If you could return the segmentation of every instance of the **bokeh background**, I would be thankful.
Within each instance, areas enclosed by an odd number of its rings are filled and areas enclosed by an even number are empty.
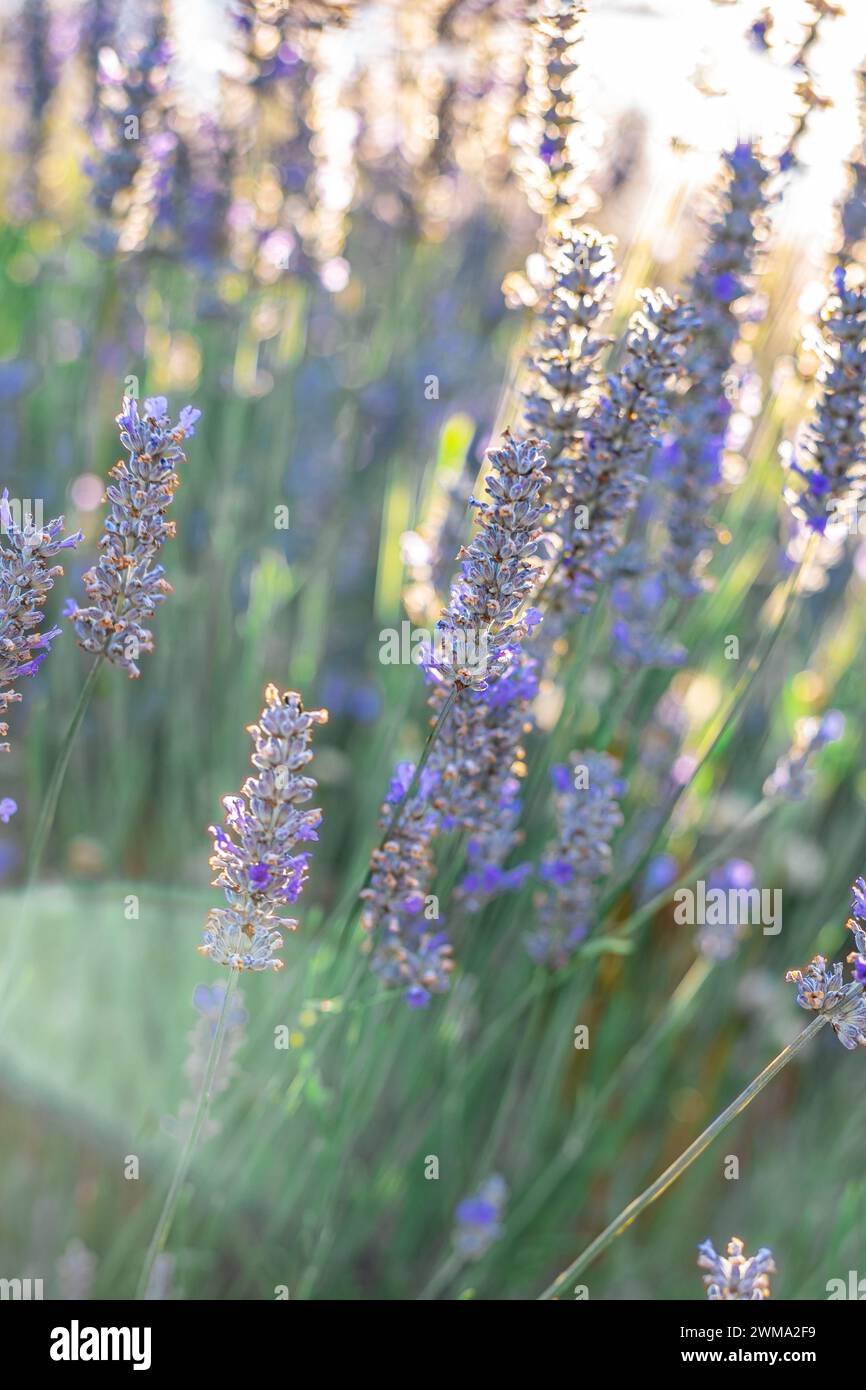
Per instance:
[[[33,498],[86,534],[50,601],[53,617],[95,556],[105,475],[118,453],[113,420],[125,390],[203,409],[174,510],[178,533],[165,555],[174,593],[155,618],[156,647],[137,682],[103,669],[72,756],[41,880],[26,902],[20,890],[27,843],[88,664],[68,629],[15,710],[0,785],[19,810],[0,830],[0,929],[11,970],[0,1037],[0,1277],[43,1277],[47,1296],[131,1297],[170,1172],[202,1042],[192,991],[220,977],[194,950],[210,905],[207,827],[247,773],[248,735],[268,679],[331,711],[314,745],[324,825],[282,974],[249,977],[226,1074],[151,1296],[205,1299],[305,1298],[530,1297],[693,1138],[804,1022],[782,977],[818,950],[842,951],[849,882],[866,868],[863,708],[866,548],[857,536],[821,553],[741,712],[664,832],[656,870],[748,859],[759,883],[783,889],[784,929],[776,938],[754,932],[732,957],[695,976],[695,939],[662,907],[627,941],[603,943],[653,889],[646,876],[634,884],[574,973],[543,982],[520,944],[534,911],[531,891],[498,897],[478,918],[450,918],[459,964],[451,993],[415,1014],[366,972],[352,913],[395,757],[417,757],[428,726],[417,668],[381,664],[379,632],[403,621],[413,541],[451,484],[478,471],[487,441],[514,416],[514,388],[540,278],[538,216],[519,174],[526,15],[522,4],[358,3],[344,24],[324,6],[129,3],[4,6],[0,362],[0,478],[13,497]],[[855,0],[846,16],[829,17],[810,59],[816,89],[834,101],[814,111],[772,226],[760,287],[762,314],[744,325],[740,352],[751,379],[725,463],[711,589],[694,602],[678,636],[689,652],[684,668],[648,672],[611,728],[623,681],[599,628],[568,683],[544,686],[526,764],[537,788],[557,755],[598,742],[624,759],[630,780],[626,827],[642,827],[661,797],[651,755],[664,693],[678,711],[677,757],[693,757],[743,671],[724,659],[724,637],[737,633],[746,657],[773,627],[793,562],[777,447],[809,412],[817,363],[807,334],[826,289],[852,151],[863,147],[854,67],[866,54],[866,17]],[[618,331],[643,283],[679,289],[695,260],[720,151],[746,136],[778,149],[800,111],[791,59],[811,7],[780,2],[769,52],[750,31],[764,7],[699,0],[593,1],[584,41],[587,219],[618,238]],[[702,1298],[694,1246],[734,1235],[775,1250],[777,1298],[825,1298],[827,1281],[866,1267],[861,1059],[822,1034],[694,1168],[587,1275],[591,1298]],[[822,752],[808,797],[736,837],[798,718],[836,708],[846,714],[845,736]],[[502,1234],[482,1261],[449,1271],[454,1209],[494,1171],[509,1184]],[[525,827],[525,858],[536,859],[552,835],[551,809],[539,791]],[[142,121],[133,182],[119,169],[117,118],[133,110]],[[443,902],[457,871],[453,846],[440,863]],[[589,1025],[591,1048],[574,1050],[576,1025]],[[725,1155],[739,1157],[739,1179],[724,1178]],[[439,1157],[439,1180],[424,1178],[426,1156]]]

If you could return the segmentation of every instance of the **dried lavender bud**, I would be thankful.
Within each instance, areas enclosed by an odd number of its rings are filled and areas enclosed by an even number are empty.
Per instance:
[[[796,724],[793,745],[779,760],[773,772],[764,782],[763,793],[765,797],[779,796],[792,801],[799,801],[805,796],[814,779],[814,770],[809,765],[813,755],[828,744],[840,740],[844,731],[844,715],[832,709],[819,719],[814,717],[799,719]]]
[[[184,1065],[184,1074],[189,1083],[190,1097],[181,1103],[177,1119],[163,1121],[163,1127],[180,1141],[185,1140],[194,1119],[196,1103],[205,1075],[211,1047],[217,1029],[227,985],[221,980],[211,984],[199,984],[194,988],[192,1002],[199,1016],[188,1035],[188,1053]],[[248,1016],[241,991],[235,990],[225,1021],[222,1046],[219,1054],[211,1088],[211,1096],[216,1097],[227,1090],[236,1071],[235,1055],[243,1044]],[[200,1134],[202,1140],[210,1139],[220,1132],[220,1124],[209,1113]]]
[[[734,1236],[728,1244],[726,1257],[717,1254],[710,1239],[699,1245],[698,1267],[709,1272],[702,1276],[707,1292],[708,1299],[713,1301],[728,1300],[751,1301],[771,1298],[769,1276],[777,1272],[772,1253],[768,1248],[761,1248],[751,1257],[745,1257],[744,1241]]]
[[[618,801],[626,791],[626,784],[619,776],[619,763],[607,753],[573,752],[568,765],[556,765],[550,772],[556,792],[557,839],[542,859],[538,875],[547,888],[537,907],[540,925],[525,941],[531,959],[554,970],[565,966],[589,930],[597,897],[597,882],[609,874],[612,862],[612,838],[624,821]]]
[[[494,1174],[484,1182],[478,1192],[460,1202],[455,1213],[456,1225],[453,1238],[456,1252],[466,1260],[479,1260],[503,1233],[502,1217],[507,1194],[507,1185],[500,1175]]]
[[[5,714],[12,703],[21,701],[22,695],[11,687],[21,676],[34,676],[61,630],[57,628],[38,631],[43,619],[43,608],[56,579],[63,574],[63,565],[50,563],[62,551],[74,548],[83,538],[79,532],[62,539],[63,518],[53,519],[45,528],[35,526],[30,516],[22,517],[20,527],[14,520],[8,497],[8,491],[4,490],[0,502],[0,715]],[[0,737],[8,733],[8,724],[0,722]],[[0,751],[8,751],[9,745],[3,742]]]
[[[305,883],[310,853],[294,853],[297,845],[316,841],[321,811],[300,808],[316,791],[316,781],[302,772],[314,756],[310,744],[314,725],[327,723],[326,710],[304,711],[300,696],[291,690],[282,694],[270,683],[264,691],[265,704],[258,723],[247,727],[255,745],[251,760],[256,773],[245,781],[240,795],[224,797],[225,827],[210,826],[214,847],[210,863],[216,874],[213,885],[223,888],[228,906],[210,911],[199,951],[231,969],[278,970],[284,965],[274,954],[284,945],[280,930],[294,930],[298,922],[278,915],[286,903],[295,903]]]
[[[83,581],[92,605],[81,609],[71,601],[64,611],[74,625],[80,646],[86,651],[103,655],[111,662],[126,669],[132,678],[141,675],[137,663],[141,653],[153,651],[153,634],[147,625],[157,605],[172,591],[161,566],[153,562],[167,539],[175,534],[175,525],[164,518],[179,483],[176,467],[187,461],[181,441],[193,435],[201,412],[188,405],[181,410],[177,426],[171,425],[164,396],[146,399],[140,414],[137,400],[126,396],[117,420],[121,442],[129,455],[110,470],[111,483],[106,491],[110,507],[100,545],[103,554],[96,566],[84,574]]]
[[[822,362],[818,373],[819,397],[813,418],[796,447],[784,446],[783,459],[800,481],[800,486],[786,488],[786,501],[809,530],[822,535],[831,519],[844,519],[846,510],[855,509],[866,493],[866,448],[863,431],[866,414],[866,293],[860,286],[847,287],[845,269],[840,266],[833,273],[834,290],[821,313],[822,334],[816,346]]]
[[[517,441],[506,430],[501,447],[487,451],[491,469],[484,482],[489,501],[471,500],[479,528],[470,543],[459,552],[460,576],[452,586],[450,602],[436,626],[434,645],[424,664],[432,678],[451,688],[483,690],[510,666],[514,648],[540,619],[532,608],[520,615],[525,601],[535,586],[540,569],[533,561],[540,532],[542,490],[546,480],[543,446],[537,440]]]
[[[846,983],[841,961],[829,966],[825,956],[816,955],[804,970],[788,970],[785,979],[797,985],[797,1003],[804,1009],[828,1015],[830,1024],[843,1046],[850,1051],[866,1044],[866,882],[862,877],[857,879],[852,887],[851,917],[846,926],[854,934],[855,951],[846,958],[852,966],[852,979]]]

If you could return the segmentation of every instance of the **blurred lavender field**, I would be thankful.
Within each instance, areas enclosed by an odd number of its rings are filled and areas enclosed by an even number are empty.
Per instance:
[[[535,1299],[781,1053],[776,1074],[658,1201],[554,1291],[564,1299],[826,1298],[866,1262],[859,1047],[866,1041],[866,755],[861,690],[866,671],[866,13],[817,0],[648,0],[292,0],[30,0],[3,6],[0,274],[0,716],[8,749],[0,754],[0,1279],[42,1278],[49,1299]]]

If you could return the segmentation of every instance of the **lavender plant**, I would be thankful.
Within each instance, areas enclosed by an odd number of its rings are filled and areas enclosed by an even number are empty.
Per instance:
[[[527,72],[523,174],[530,203],[554,233],[582,215],[586,208],[586,191],[582,186],[589,166],[586,135],[581,116],[579,52],[586,9],[583,0],[537,0],[533,17],[532,41]]]
[[[25,516],[17,523],[8,499],[8,490],[4,490],[0,502],[0,714],[5,714],[13,703],[21,702],[22,696],[12,685],[21,678],[35,676],[60,631],[57,627],[41,629],[46,601],[56,581],[64,572],[61,564],[53,563],[61,553],[74,548],[83,538],[80,532],[63,537],[63,517],[50,521],[46,527],[35,525],[32,516]],[[0,725],[0,736],[9,733],[5,722]],[[9,743],[2,743],[0,751],[8,751]]]
[[[866,416],[866,294],[859,285],[848,285],[844,267],[840,266],[833,271],[833,290],[821,314],[821,334],[816,344],[821,363],[818,375],[818,399],[813,417],[795,444],[783,447],[783,459],[793,476],[784,496],[797,518],[811,533],[822,534],[831,520],[849,521],[866,492],[866,452],[864,448],[863,427]]]
[[[734,1236],[729,1242],[725,1256],[717,1254],[710,1240],[704,1241],[699,1247],[698,1267],[708,1272],[702,1276],[707,1292],[707,1298],[712,1301],[729,1300],[739,1301],[768,1299],[771,1295],[769,1277],[777,1271],[771,1250],[763,1247],[750,1257],[746,1257],[744,1241]]]
[[[659,291],[643,291],[640,296],[642,306],[630,322],[622,367],[611,377],[575,440],[574,457],[561,462],[559,476],[564,495],[552,527],[561,545],[546,585],[548,607],[555,607],[559,613],[557,628],[563,622],[562,613],[585,612],[593,603],[612,557],[623,543],[625,525],[636,504],[651,452],[670,407],[666,393],[683,366],[683,355],[697,325],[692,307]],[[554,624],[547,631],[548,642]]]
[[[538,905],[539,927],[527,937],[526,947],[533,960],[552,969],[563,968],[590,929],[598,882],[610,873],[612,862],[611,840],[623,821],[619,803],[626,790],[616,760],[607,754],[573,752],[568,764],[555,765],[551,774],[556,794],[557,840],[544,854],[538,873],[547,890]]]
[[[523,406],[520,427],[522,433],[547,439],[551,450],[551,500],[555,505],[559,456],[577,431],[582,415],[591,407],[591,392],[598,386],[601,356],[611,340],[596,331],[610,309],[616,274],[613,253],[614,242],[591,228],[585,227],[559,236],[548,251],[548,270],[553,282],[538,306],[527,361],[527,381],[522,390]]]
[[[700,323],[689,365],[691,385],[678,414],[677,444],[667,454],[667,550],[662,564],[671,593],[690,598],[700,589],[700,569],[714,535],[706,514],[720,479],[720,464],[731,414],[734,385],[734,348],[740,334],[738,307],[752,289],[756,258],[766,234],[766,220],[773,170],[754,145],[743,142],[724,155],[724,170],[715,213],[708,227],[705,249],[687,289]]]
[[[507,430],[500,447],[487,451],[491,469],[484,482],[488,500],[471,499],[478,527],[474,538],[459,552],[460,574],[452,587],[450,602],[437,623],[434,644],[425,665],[433,679],[455,691],[464,689],[483,690],[509,668],[515,647],[537,625],[539,614],[525,605],[539,578],[539,565],[536,559],[542,513],[542,495],[546,479],[544,444],[534,439],[519,442]]]
[[[425,1007],[432,995],[447,992],[453,967],[452,951],[440,921],[436,930],[429,929],[425,908],[434,873],[432,843],[440,824],[440,815],[431,803],[431,794],[440,777],[432,766],[421,773],[416,792],[407,798],[415,772],[414,764],[400,763],[396,768],[383,808],[380,825],[385,832],[382,844],[372,853],[369,880],[360,895],[363,905],[360,924],[368,937],[371,969],[388,987],[401,988],[410,1007]],[[400,820],[389,829],[396,807],[404,806]]]
[[[849,956],[853,978],[845,983],[841,962],[829,968],[824,956],[815,956],[806,971],[790,970],[785,978],[797,985],[797,1003],[817,1015],[713,1121],[644,1192],[634,1199],[540,1295],[541,1300],[552,1299],[631,1225],[642,1212],[671,1186],[723,1131],[811,1040],[829,1022],[844,1047],[850,1051],[866,1044],[866,880],[860,877],[853,886],[852,914],[847,926],[853,932],[856,950]],[[705,1246],[709,1258],[711,1247]]]
[[[183,1140],[187,1137],[194,1118],[196,1102],[206,1070],[211,1045],[218,1025],[227,986],[227,982],[219,981],[212,985],[200,984],[194,989],[192,1001],[198,1016],[188,1035],[189,1049],[183,1070],[193,1094],[181,1103],[177,1117],[164,1121],[164,1126],[174,1137]],[[240,991],[236,991],[225,1021],[223,1046],[215,1068],[210,1094],[215,1097],[228,1090],[237,1069],[235,1055],[243,1044],[248,1016]],[[220,1124],[207,1114],[202,1126],[200,1143],[216,1136],[220,1130]]]
[[[140,171],[147,142],[159,124],[159,105],[166,86],[169,53],[162,7],[158,5],[144,20],[141,31],[122,54],[108,45],[99,52],[99,105],[91,112],[90,132],[95,153],[85,167],[91,179],[91,199],[98,218],[94,239],[97,248],[103,255],[114,255],[121,246],[132,190]]]
[[[126,670],[132,679],[140,676],[138,661],[142,653],[153,651],[153,634],[147,625],[157,607],[171,591],[162,566],[154,562],[166,541],[175,535],[175,525],[165,517],[180,481],[176,469],[187,460],[181,443],[193,435],[202,412],[189,405],[181,410],[177,425],[171,424],[164,396],[146,399],[141,408],[133,397],[124,397],[122,412],[117,417],[121,443],[129,456],[111,469],[107,498],[110,506],[100,544],[103,554],[97,565],[84,574],[84,582],[91,604],[83,609],[70,600],[65,611],[84,650]]]
[[[280,930],[295,930],[296,921],[278,916],[285,903],[296,901],[306,877],[309,852],[293,853],[297,845],[317,840],[320,811],[300,808],[311,798],[317,782],[304,772],[313,755],[310,745],[314,725],[327,722],[326,710],[304,711],[300,695],[269,684],[264,691],[265,704],[258,723],[247,728],[255,743],[251,759],[255,773],[246,780],[239,796],[224,798],[225,827],[210,827],[215,843],[210,863],[216,874],[215,884],[223,888],[228,906],[210,912],[199,951],[230,971],[217,1011],[215,993],[201,998],[211,1038],[205,1061],[196,1052],[193,1066],[201,1081],[174,1175],[147,1251],[138,1286],[138,1298],[145,1297],[170,1231],[181,1191],[207,1117],[211,1097],[226,1084],[226,1063],[221,1061],[227,1032],[232,1051],[237,1044],[237,1031],[244,1021],[232,1003],[240,971],[276,971],[284,965],[274,954],[283,947]]]
[[[284,946],[281,931],[294,931],[297,921],[279,916],[284,906],[297,901],[306,880],[310,854],[297,846],[316,841],[322,813],[317,809],[301,809],[315,791],[317,782],[302,771],[314,757],[310,745],[313,727],[327,722],[327,710],[304,711],[300,696],[291,690],[282,694],[272,683],[264,689],[265,704],[258,723],[247,728],[255,743],[251,761],[255,772],[244,784],[240,795],[224,797],[225,825],[209,828],[215,844],[211,864],[216,874],[213,884],[223,889],[228,906],[210,911],[199,952],[231,970],[277,971],[285,964],[274,954]]]
[[[846,982],[842,962],[829,964],[824,956],[816,955],[804,970],[795,969],[788,972],[785,979],[797,985],[797,1002],[803,1008],[817,1013],[830,1024],[843,1046],[850,1051],[866,1044],[866,881],[860,876],[852,887],[851,915],[846,926],[853,933],[855,949],[846,959],[852,968],[851,979]]]

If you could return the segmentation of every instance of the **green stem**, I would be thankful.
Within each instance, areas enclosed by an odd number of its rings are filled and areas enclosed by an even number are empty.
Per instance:
[[[578,1275],[602,1253],[660,1196],[674,1183],[724,1130],[830,1019],[828,1014],[818,1014],[802,1031],[684,1151],[649,1187],[629,1204],[543,1292],[539,1297],[543,1302],[553,1299]]]
[[[665,804],[664,813],[656,833],[635,862],[604,898],[599,909],[599,917],[606,916],[635,880],[653,855],[666,830],[675,809],[682,798],[692,788],[703,769],[710,764],[717,750],[736,727],[742,715],[750,692],[757,678],[764,668],[793,610],[798,581],[811,554],[812,546],[811,542],[798,568],[791,573],[783,592],[781,614],[773,628],[765,635],[734,688],[726,705],[711,723],[702,744],[697,750],[694,768],[689,778],[676,788]]]
[[[38,876],[47,841],[53,825],[60,794],[68,766],[75,737],[82,722],[92,694],[103,657],[101,652],[96,658],[84,682],[71,720],[64,737],[42,804],[28,856],[25,886],[30,889]]]
[[[435,1300],[453,1281],[463,1268],[465,1261],[456,1251],[452,1251],[450,1255],[437,1268],[429,1281],[418,1296],[418,1301],[428,1301]]]
[[[438,717],[428,737],[407,789],[395,808],[380,841],[380,849],[388,841],[402,818],[404,812],[418,788],[422,774],[432,752],[433,747],[445,724],[456,698],[457,688],[452,686],[443,704]]]
[[[221,1051],[228,1015],[228,1006],[237,981],[238,971],[231,969],[212,1042],[190,1129],[176,1167],[173,1178],[149,1246],[137,1288],[136,1298],[140,1300],[145,1297],[154,1265],[168,1238],[182,1189],[188,1173],[200,1133],[209,1107],[214,1079]]]
[[[700,957],[692,965],[677,987],[663,1015],[657,1019],[631,1048],[607,1082],[595,1095],[590,1097],[573,1133],[567,1136],[561,1151],[510,1213],[508,1225],[509,1240],[513,1240],[537,1218],[544,1205],[568,1176],[575,1162],[583,1155],[592,1129],[603,1116],[612,1100],[639,1075],[652,1051],[687,1017],[689,1008],[712,968],[706,958]]]

